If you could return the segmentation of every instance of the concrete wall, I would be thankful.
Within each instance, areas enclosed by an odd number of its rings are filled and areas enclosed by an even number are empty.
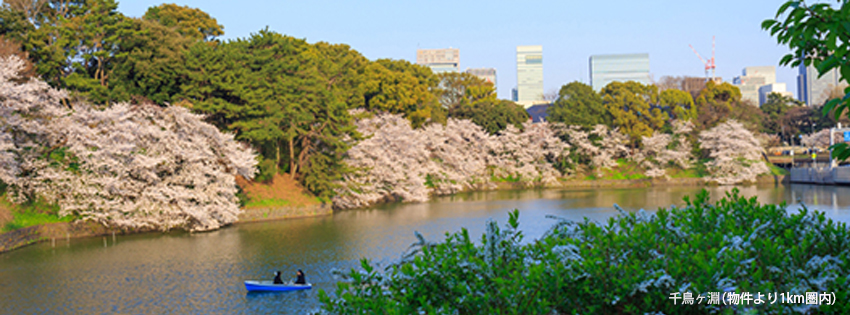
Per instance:
[[[843,167],[829,168],[823,167],[825,168],[792,168],[790,172],[791,180],[792,183],[832,184],[850,184],[850,167]]]
[[[274,208],[248,209],[244,210],[239,216],[239,222],[249,222],[295,218],[304,217],[320,216],[333,214],[331,203],[317,205],[300,207],[280,207]]]

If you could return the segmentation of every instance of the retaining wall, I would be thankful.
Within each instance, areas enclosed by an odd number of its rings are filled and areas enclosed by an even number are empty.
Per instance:
[[[824,167],[820,168],[793,168],[790,170],[791,182],[796,183],[824,184],[826,185],[841,184],[850,184],[850,167],[839,167],[831,168]]]

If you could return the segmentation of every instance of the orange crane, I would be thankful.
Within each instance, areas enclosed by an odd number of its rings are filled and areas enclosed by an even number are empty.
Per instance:
[[[694,48],[693,46],[689,44],[690,47],[700,60],[705,66],[706,80],[710,80],[715,81],[715,39],[713,35],[712,40],[712,52],[710,60],[705,60]]]

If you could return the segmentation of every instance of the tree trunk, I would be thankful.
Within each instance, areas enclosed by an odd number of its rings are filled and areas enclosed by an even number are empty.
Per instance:
[[[280,159],[280,153],[281,147],[279,139],[277,142],[276,140],[276,158],[275,168],[275,173],[276,175],[279,171]]]
[[[295,159],[294,150],[294,137],[289,138],[289,144],[290,166],[290,175],[292,179],[295,179],[297,171],[297,164]]]

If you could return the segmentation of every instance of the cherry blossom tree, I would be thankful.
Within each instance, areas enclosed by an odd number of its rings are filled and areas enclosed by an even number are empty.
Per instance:
[[[691,167],[693,158],[691,152],[691,147],[686,135],[693,130],[693,123],[686,121],[673,121],[673,128],[674,126],[673,134],[666,134],[655,131],[651,137],[642,137],[642,149],[635,154],[634,160],[647,170],[645,173],[648,177],[667,177],[666,168],[672,164],[683,169]]]
[[[801,139],[802,144],[807,147],[828,148],[830,145],[830,129],[823,129],[813,134],[803,135]],[[842,134],[838,134],[836,139],[843,140]]]
[[[5,126],[0,132],[0,179],[10,185],[10,198],[17,202],[39,197],[59,205],[61,216],[72,215],[118,228],[157,229],[183,228],[192,231],[212,230],[236,221],[239,211],[235,175],[253,178],[256,166],[256,153],[203,120],[202,116],[190,113],[188,109],[174,106],[164,108],[152,105],[115,104],[101,110],[82,103],[63,105],[66,93],[48,87],[44,82],[34,79],[21,84],[11,81],[23,63],[14,58],[0,61],[0,125]]]
[[[494,136],[469,120],[449,119],[445,125],[431,124],[419,129],[412,129],[409,122],[400,115],[379,113],[357,121],[358,131],[367,137],[349,150],[346,162],[356,170],[343,179],[334,199],[334,206],[340,208],[362,207],[384,200],[399,200],[409,202],[419,202],[428,200],[431,194],[441,195],[454,193],[468,189],[488,188],[494,186],[493,179],[513,178],[523,186],[543,185],[554,182],[560,174],[550,162],[563,155],[569,146],[560,140],[546,123],[526,124],[523,132],[512,126]],[[361,112],[354,116],[364,116]]]
[[[734,120],[729,120],[711,129],[702,131],[699,136],[701,148],[709,153],[709,158],[714,159],[706,164],[711,175],[710,179],[722,185],[728,185],[754,181],[759,174],[767,173],[769,169],[762,159],[762,149],[754,134],[746,129],[742,124]]]
[[[617,159],[629,157],[629,150],[628,148],[629,138],[617,129],[610,130],[606,125],[596,125],[591,131],[586,131],[578,126],[567,126],[555,124],[551,127],[559,134],[564,135],[568,143],[578,155],[582,156],[590,161],[590,166],[594,168],[599,172],[601,169],[617,167]]]

